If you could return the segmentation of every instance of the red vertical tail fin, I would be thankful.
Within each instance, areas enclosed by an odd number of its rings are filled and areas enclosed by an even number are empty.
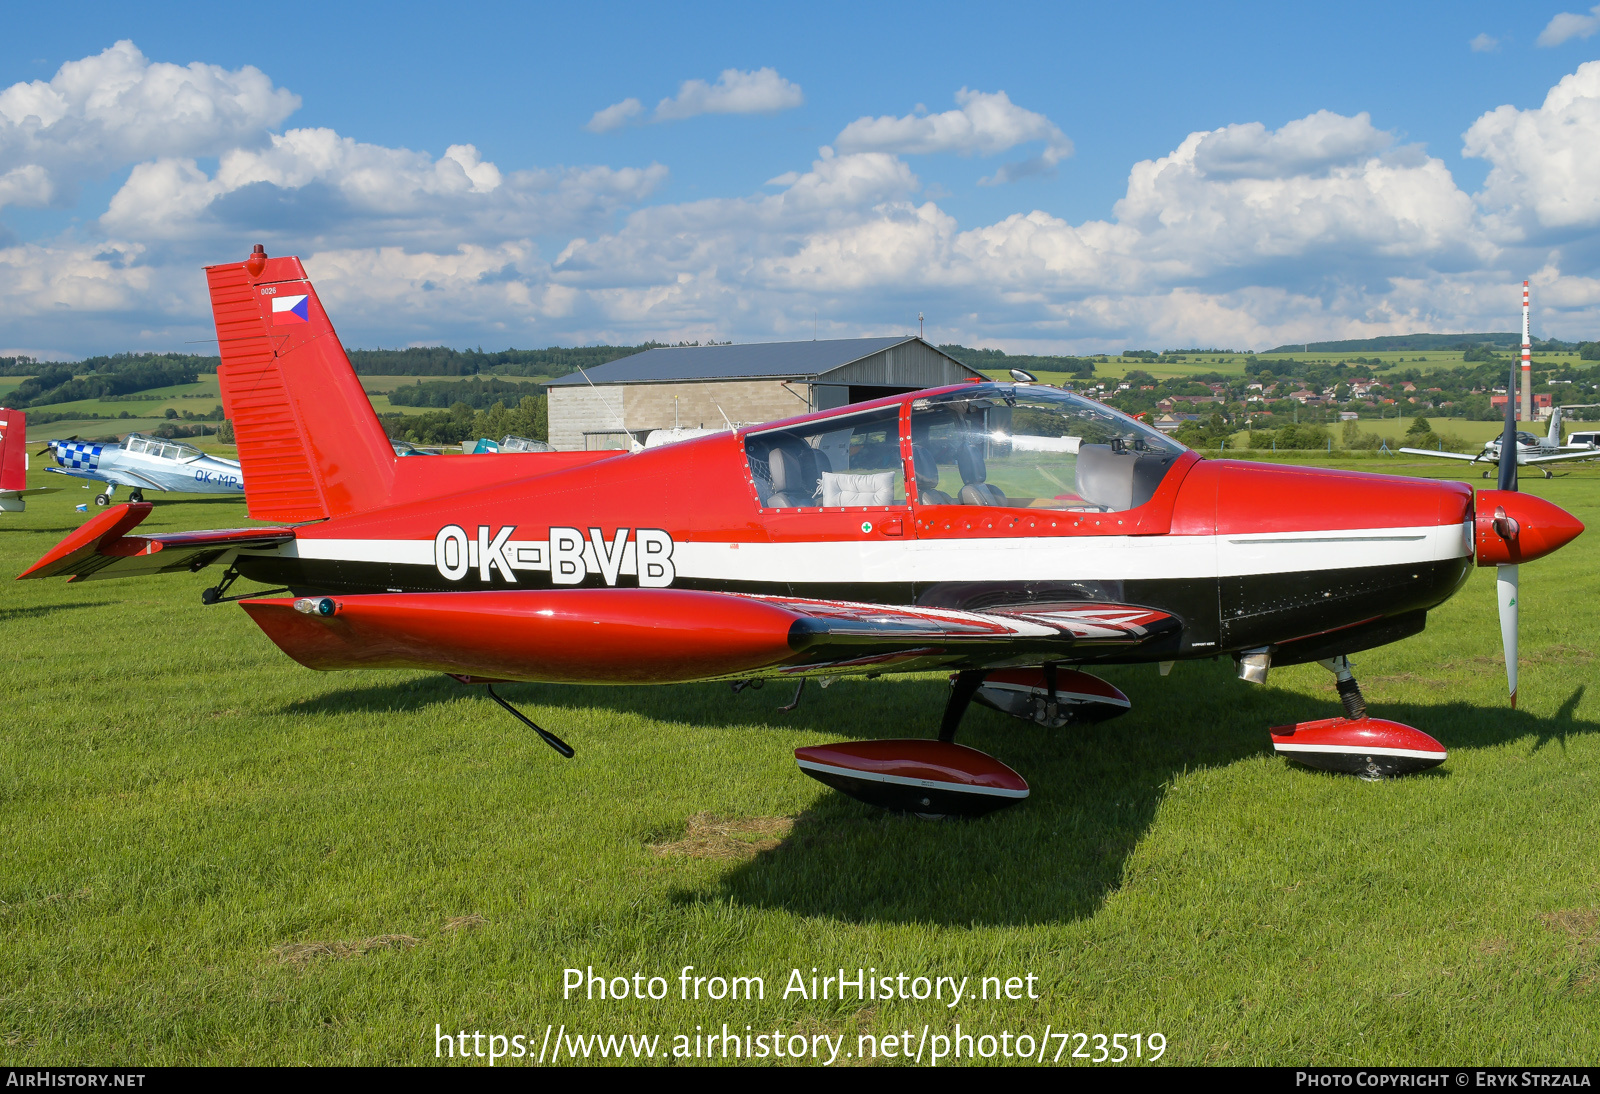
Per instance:
[[[26,447],[26,416],[24,412],[0,407],[0,491],[20,491],[26,489],[27,456]]]
[[[298,257],[268,258],[258,250],[249,261],[206,268],[221,357],[220,381],[225,411],[234,424],[250,516],[260,519],[299,522],[376,508],[390,498],[395,472],[395,454]]]

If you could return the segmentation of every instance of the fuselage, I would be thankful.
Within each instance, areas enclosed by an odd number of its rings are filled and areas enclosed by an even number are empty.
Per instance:
[[[97,444],[89,442],[53,440],[47,443],[57,466],[48,470],[76,477],[134,489],[243,496],[244,483],[240,464],[236,461],[205,454],[189,444],[131,433],[121,444]]]
[[[314,594],[630,587],[706,590],[974,611],[1075,600],[1140,605],[1168,613],[1183,623],[1179,638],[1158,648],[1100,652],[1081,660],[1169,660],[1275,646],[1280,664],[1364,648],[1420,631],[1426,611],[1451,596],[1473,566],[1473,493],[1465,484],[1216,460],[1128,433],[1134,449],[1044,437],[1027,444],[1015,423],[1001,445],[986,433],[987,470],[946,460],[940,491],[941,433],[916,417],[930,400],[919,394],[627,454],[511,454],[518,477],[443,497],[419,481],[416,500],[299,527],[293,541],[270,551],[242,552],[235,563],[244,576]],[[832,442],[833,478],[884,486],[885,496],[820,497],[824,475],[812,470],[800,497],[767,481],[781,441],[810,436],[823,463]],[[1114,500],[1098,500],[1082,469],[1089,456],[1142,477]],[[465,455],[424,461],[428,483],[447,483]],[[1006,386],[971,384],[947,396],[969,400]],[[851,416],[885,428],[847,432]]]

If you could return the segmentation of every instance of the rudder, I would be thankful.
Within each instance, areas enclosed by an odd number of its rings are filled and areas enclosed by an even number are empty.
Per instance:
[[[26,445],[26,416],[24,412],[0,407],[0,491],[21,491],[26,489],[26,477],[28,467]]]
[[[250,516],[266,520],[307,521],[371,509],[387,502],[396,472],[394,452],[298,257],[267,258],[259,247],[249,261],[208,267],[206,271],[222,362],[219,375],[225,412],[233,423]]]

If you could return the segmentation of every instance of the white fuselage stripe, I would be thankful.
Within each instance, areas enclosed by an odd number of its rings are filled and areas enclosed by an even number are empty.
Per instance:
[[[1447,752],[1384,747],[1370,747],[1354,745],[1323,745],[1280,743],[1274,742],[1274,748],[1281,753],[1309,753],[1392,756],[1443,760],[1447,758]]]
[[[871,772],[825,764],[808,760],[797,760],[798,765],[804,770],[833,774],[845,777],[889,784],[1020,799],[1029,796],[1029,789],[1017,790],[961,784],[937,780],[931,780]]]
[[[1071,580],[1190,579],[1370,568],[1448,561],[1473,555],[1471,523],[1438,526],[1301,532],[1287,529],[1264,534],[1035,537],[976,539],[890,539],[872,531],[853,540],[781,543],[676,541],[671,558],[678,578],[757,582],[827,583],[934,582],[1001,576],[1009,580]],[[433,539],[337,539],[303,536],[279,549],[281,555],[310,559],[436,566]],[[514,569],[549,570],[548,542],[512,538],[506,552]],[[636,573],[630,539],[619,573]]]

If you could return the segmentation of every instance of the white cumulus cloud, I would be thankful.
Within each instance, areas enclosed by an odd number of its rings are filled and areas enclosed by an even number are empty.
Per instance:
[[[250,65],[234,70],[198,62],[185,66],[150,61],[129,41],[120,41],[99,54],[63,64],[51,80],[16,83],[0,91],[0,164],[9,180],[20,170],[30,169],[28,176],[0,188],[0,203],[9,198],[18,204],[40,204],[70,195],[81,179],[102,176],[127,164],[162,156],[204,156],[263,140],[267,129],[284,121],[300,104],[299,98]]]
[[[1486,158],[1492,166],[1478,199],[1498,231],[1510,239],[1525,238],[1536,239],[1549,232],[1600,228],[1600,188],[1594,184],[1600,172],[1600,60],[1584,63],[1549,90],[1541,107],[1523,111],[1506,104],[1479,117],[1464,135],[1464,155]]]
[[[1480,33],[1470,40],[1469,47],[1474,52],[1486,53],[1498,51],[1500,43],[1497,39],[1486,33]]]
[[[108,233],[148,240],[195,240],[245,232],[263,238],[337,247],[383,239],[418,246],[452,246],[464,241],[484,242],[584,229],[622,207],[646,198],[666,178],[666,168],[566,168],[503,173],[470,145],[452,145],[437,160],[425,153],[358,142],[328,129],[295,129],[271,136],[265,147],[236,149],[222,155],[215,176],[207,176],[192,159],[164,159],[137,165],[99,222]]]
[[[657,121],[685,119],[704,114],[742,114],[773,113],[803,105],[804,99],[800,86],[783,78],[771,67],[746,72],[731,68],[723,71],[713,85],[699,79],[684,80],[676,97],[663,99],[657,105],[654,116]]]
[[[1565,77],[1536,108],[1501,107],[1478,118],[1464,136],[1464,150],[1491,165],[1482,193],[1464,194],[1442,161],[1359,113],[1314,112],[1276,128],[1250,121],[1192,132],[1167,154],[1130,165],[1125,194],[1105,216],[1072,222],[1046,209],[1015,207],[987,223],[963,224],[922,186],[906,157],[928,153],[1000,158],[1030,145],[1034,158],[996,171],[994,181],[1058,163],[1072,146],[1057,124],[995,92],[962,91],[955,111],[857,119],[808,164],[773,177],[761,192],[674,203],[657,198],[667,168],[598,165],[510,171],[466,142],[435,152],[371,144],[326,128],[279,129],[269,119],[293,106],[260,73],[255,113],[187,111],[196,133],[152,133],[145,110],[98,115],[108,156],[0,158],[0,204],[61,203],[61,188],[119,161],[133,170],[99,218],[54,239],[0,240],[0,344],[166,350],[210,334],[199,260],[226,260],[256,241],[303,255],[350,345],[428,342],[511,345],[807,337],[853,335],[909,330],[922,309],[936,339],[1052,352],[1201,343],[1262,347],[1300,340],[1514,325],[1517,283],[1532,270],[1546,334],[1588,334],[1600,316],[1600,139],[1600,61]],[[57,115],[2,115],[12,139],[72,146],[71,128],[94,113],[86,104]],[[215,87],[249,72],[167,65]],[[6,88],[6,111],[28,94],[43,103],[55,81]],[[717,84],[667,99],[679,109],[710,107]],[[126,52],[112,58],[136,74],[162,67]],[[643,107],[616,116],[650,121]]]
[[[597,133],[608,132],[621,127],[638,117],[644,111],[639,99],[630,97],[596,112],[586,126],[589,131]]]
[[[994,156],[1026,143],[1043,142],[1045,148],[1034,158],[1005,165],[983,183],[1006,182],[1051,169],[1073,153],[1073,143],[1048,117],[1015,105],[1004,91],[989,93],[962,88],[955,96],[959,109],[936,114],[913,113],[905,116],[862,117],[843,128],[834,144],[842,152],[887,152],[897,154],[926,154],[949,153],[965,156]]]
[[[684,80],[676,96],[660,100],[648,121],[656,123],[682,120],[706,114],[769,114],[801,106],[805,102],[800,86],[783,78],[771,67],[748,71],[725,69],[713,84],[700,79]],[[592,132],[603,133],[646,120],[641,100],[630,97],[596,112],[585,127]]]
[[[1564,12],[1559,13],[1552,18],[1537,38],[1536,45],[1543,47],[1554,47],[1574,38],[1586,39],[1594,35],[1600,28],[1600,5],[1596,5],[1588,15]]]

